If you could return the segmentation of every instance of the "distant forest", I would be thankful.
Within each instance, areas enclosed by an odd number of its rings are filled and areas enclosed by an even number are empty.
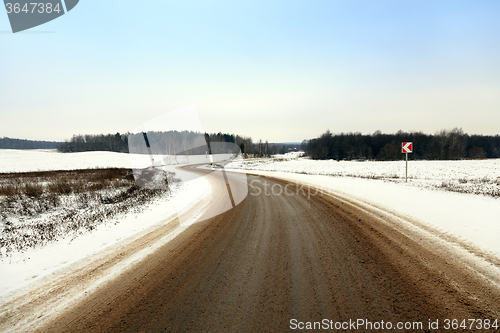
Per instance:
[[[183,154],[188,148],[205,145],[207,135],[210,142],[224,142],[233,143],[240,147],[243,154],[254,156],[268,156],[278,154],[283,154],[292,150],[296,150],[300,149],[300,144],[278,144],[259,141],[258,143],[254,143],[251,138],[233,134],[219,133],[204,134],[185,131],[180,132],[176,131],[170,131],[166,132],[147,132],[148,140],[153,148],[159,151],[172,154]],[[84,135],[75,135],[69,140],[61,144],[57,149],[61,152],[108,151],[127,153],[129,152],[129,133],[123,134],[118,133],[114,134]],[[142,133],[130,136],[136,141],[142,143]],[[200,149],[188,151],[189,154],[203,153]],[[147,151],[144,146],[140,152],[145,154]]]
[[[145,146],[141,147],[136,146],[135,151],[142,148],[141,153],[148,153],[143,141],[143,133],[135,134],[126,133],[124,134],[117,133],[115,134],[83,135],[75,135],[68,141],[59,146],[58,151],[63,152],[105,151],[129,153],[129,136],[136,142]],[[193,147],[193,144],[200,145],[205,145],[204,134],[185,131],[180,132],[176,131],[169,131],[167,132],[147,132],[148,142],[158,151],[166,153],[170,147],[171,153],[181,153],[188,147]],[[219,133],[217,134],[207,134],[212,142],[229,142],[238,144],[243,144],[248,141],[251,142],[251,139],[241,137],[236,135]],[[167,142],[174,144],[168,147]]]
[[[451,130],[443,130],[433,135],[416,132],[410,133],[399,131],[395,134],[384,134],[379,131],[368,135],[363,135],[359,133],[347,133],[333,134],[328,131],[317,138],[300,143],[270,143],[266,141],[253,142],[251,138],[233,134],[221,133],[202,133],[172,131],[168,132],[147,132],[148,139],[158,152],[174,154],[203,154],[207,137],[209,142],[226,142],[236,144],[245,156],[262,157],[286,153],[292,151],[302,150],[313,159],[354,160],[399,160],[405,157],[401,152],[401,142],[413,141],[414,152],[410,155],[410,159],[443,160],[500,158],[500,136],[470,135],[466,134],[460,129],[455,128]],[[0,149],[57,149],[61,152],[108,151],[129,153],[129,133],[117,134],[75,135],[65,142],[41,141],[7,138],[0,138]],[[131,135],[138,138],[143,146],[142,134]],[[143,147],[141,153],[146,153]]]
[[[58,148],[61,142],[46,141],[37,141],[22,139],[17,139],[5,137],[0,138],[0,149],[54,149]]]
[[[418,132],[407,133],[399,131],[395,134],[382,134],[379,130],[370,135],[363,135],[359,133],[349,133],[333,134],[328,131],[320,136],[307,142],[306,152],[313,159],[354,160],[399,160],[405,156],[401,152],[401,142],[413,142],[413,153],[409,154],[411,159],[440,160],[474,159],[493,158],[500,158],[500,136],[469,135],[456,128],[451,130],[443,130],[433,135],[429,135]]]
[[[58,147],[58,152],[74,152],[97,151],[110,151],[128,153],[128,134],[123,134],[117,133],[115,134],[83,135],[74,135],[70,140],[63,143]]]

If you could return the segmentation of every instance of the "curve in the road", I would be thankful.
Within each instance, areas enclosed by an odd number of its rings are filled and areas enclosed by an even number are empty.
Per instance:
[[[421,322],[425,331],[430,321],[449,319],[500,318],[500,292],[496,286],[465,268],[457,258],[450,258],[448,253],[387,223],[382,217],[353,203],[325,194],[309,196],[294,185],[280,180],[249,175],[250,195],[233,209],[192,226],[120,278],[107,284],[40,330],[46,332],[183,332],[278,332],[290,330],[294,319],[298,322],[314,322],[326,319],[338,322],[361,319],[373,322]],[[288,194],[274,195],[279,187],[287,186]]]

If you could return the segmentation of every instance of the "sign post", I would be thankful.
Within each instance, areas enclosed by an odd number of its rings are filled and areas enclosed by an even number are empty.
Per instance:
[[[412,142],[402,142],[402,153],[405,153],[406,155],[406,175],[405,179],[407,183],[408,175],[408,153],[412,153],[413,151],[413,147]]]

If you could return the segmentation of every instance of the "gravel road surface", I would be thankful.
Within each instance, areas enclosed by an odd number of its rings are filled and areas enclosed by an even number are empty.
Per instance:
[[[200,223],[195,223],[178,236],[116,279],[107,283],[38,329],[42,332],[283,332],[307,323],[327,319],[329,323],[363,320],[396,324],[400,322],[422,322],[422,329],[407,331],[427,331],[429,322],[438,319],[441,329],[445,319],[500,319],[500,292],[498,276],[471,263],[456,252],[454,246],[427,236],[381,212],[334,195],[326,194],[309,195],[304,189],[280,180],[248,174],[249,195],[234,208]],[[217,207],[217,200],[227,189],[215,181],[211,207]]]

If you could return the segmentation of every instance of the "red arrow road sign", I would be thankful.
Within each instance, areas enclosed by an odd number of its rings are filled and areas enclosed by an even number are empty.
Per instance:
[[[412,153],[413,151],[413,149],[412,142],[403,142],[402,145],[402,153]]]

